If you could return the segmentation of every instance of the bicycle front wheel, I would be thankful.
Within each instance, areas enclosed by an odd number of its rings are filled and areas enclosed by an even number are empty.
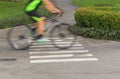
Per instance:
[[[9,30],[7,36],[7,40],[10,46],[14,49],[20,50],[23,49],[27,49],[29,47],[30,43],[30,38],[32,37],[30,33],[31,33],[30,28],[29,28],[26,26],[16,26],[18,27],[14,27]]]
[[[75,43],[76,39],[76,35],[71,31],[70,30],[70,29],[72,26],[68,24],[64,23],[60,23],[62,24],[57,25],[54,27],[53,28],[50,33],[50,38],[52,42],[52,44],[56,47],[61,49],[65,49],[69,48]]]

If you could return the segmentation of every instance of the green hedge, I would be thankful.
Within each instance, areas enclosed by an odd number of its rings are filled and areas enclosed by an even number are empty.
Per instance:
[[[83,7],[85,8],[80,8],[76,11],[75,15],[75,19],[77,23],[75,28],[76,28],[77,33],[86,37],[101,39],[117,40],[120,40],[120,15],[119,8],[111,7]]]
[[[29,17],[25,16],[27,15],[21,14],[19,15],[18,15],[11,17],[4,18],[0,19],[0,29],[4,29],[16,26],[17,25],[26,24],[31,23],[31,20],[30,22]]]

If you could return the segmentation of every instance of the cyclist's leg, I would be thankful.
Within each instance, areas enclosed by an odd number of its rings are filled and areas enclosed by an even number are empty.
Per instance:
[[[45,22],[44,23],[43,18],[44,17],[40,18],[41,17],[39,14],[38,15],[36,11],[38,7],[42,2],[42,0],[30,0],[28,4],[26,5],[25,10],[25,11],[27,14],[28,15],[36,22],[36,25],[35,25],[38,30],[38,34],[43,35],[44,33],[44,29],[43,31],[44,27],[43,29]]]
[[[42,19],[37,21],[35,26],[36,26],[38,34],[43,35],[44,34],[44,30],[45,22],[43,19],[45,19],[45,17],[41,17],[40,19]],[[39,19],[40,18],[38,18],[38,19]]]
[[[36,22],[36,25],[35,26],[37,28],[37,31],[39,35],[38,37],[41,37],[44,34],[44,25],[45,25],[45,21],[44,20],[45,17],[42,17],[39,14],[36,13],[36,11],[26,12],[33,19],[33,21],[35,21]],[[41,18],[40,18],[41,17]]]
[[[28,15],[31,16],[31,17],[36,22],[36,25],[35,25],[37,29],[37,31],[39,35],[36,36],[34,38],[36,38],[34,40],[37,40],[38,43],[43,43],[49,40],[45,39],[41,37],[43,36],[44,33],[44,25],[45,25],[45,22],[44,19],[45,19],[45,17],[42,17],[40,18],[40,15],[37,14],[36,11],[27,12]],[[40,40],[38,40],[39,38]],[[42,38],[42,39],[41,38]]]

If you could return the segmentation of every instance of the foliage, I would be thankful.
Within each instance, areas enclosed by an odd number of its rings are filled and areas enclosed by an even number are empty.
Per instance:
[[[101,5],[101,4],[105,6],[106,5],[113,5],[120,4],[120,0],[71,0],[73,4],[74,4],[81,7],[85,7],[97,5]]]
[[[86,7],[84,8],[80,8],[76,11],[75,15],[75,19],[77,23],[75,28],[77,29],[78,34],[80,34],[84,36],[89,37],[95,38],[104,39],[119,40],[120,38],[120,13],[119,9],[115,7]]]

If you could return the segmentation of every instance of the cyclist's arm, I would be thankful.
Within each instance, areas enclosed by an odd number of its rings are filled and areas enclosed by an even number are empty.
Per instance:
[[[50,0],[43,0],[43,1],[45,4],[45,6],[47,9],[48,10],[52,13],[62,13],[62,11],[55,7],[53,4]]]

